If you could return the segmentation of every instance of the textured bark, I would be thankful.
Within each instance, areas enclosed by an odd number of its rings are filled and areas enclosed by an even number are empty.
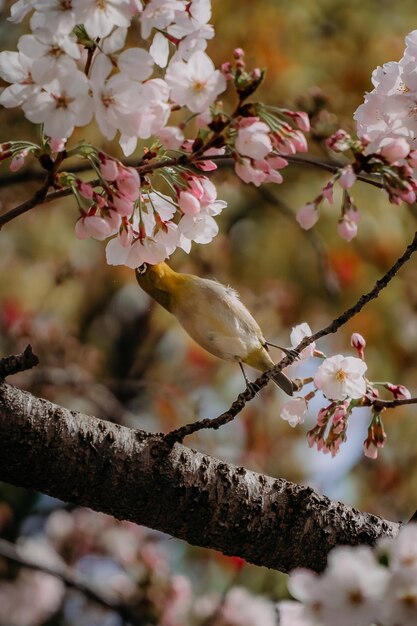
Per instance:
[[[329,550],[339,544],[373,544],[380,536],[395,536],[400,525],[329,500],[312,489],[262,475],[197,452],[179,444],[170,447],[161,436],[134,430],[65,409],[2,382],[0,386],[0,480],[45,493],[58,498],[162,531],[195,545],[217,549],[228,555],[237,555],[252,563],[287,572],[298,565],[319,571],[324,567]]]

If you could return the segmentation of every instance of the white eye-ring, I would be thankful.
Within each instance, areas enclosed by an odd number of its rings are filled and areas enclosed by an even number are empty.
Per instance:
[[[139,266],[136,270],[139,274],[145,274],[148,268],[148,264],[147,263],[143,263],[143,264]]]

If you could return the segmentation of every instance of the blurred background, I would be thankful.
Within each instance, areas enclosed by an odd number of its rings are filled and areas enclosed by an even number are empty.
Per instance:
[[[200,417],[214,417],[226,410],[245,385],[238,367],[210,356],[191,341],[171,316],[139,290],[131,269],[106,266],[103,242],[76,240],[73,228],[79,212],[72,199],[36,208],[2,228],[0,239],[0,356],[20,352],[30,341],[41,365],[12,379],[14,384],[66,407],[140,429],[165,432]],[[230,205],[219,219],[221,234],[208,246],[194,246],[189,256],[179,252],[169,260],[177,270],[215,278],[236,288],[271,342],[288,346],[291,327],[305,320],[316,331],[357,300],[399,256],[416,231],[415,218],[407,208],[390,205],[383,193],[359,182],[352,193],[362,214],[358,238],[347,244],[336,233],[340,202],[324,208],[313,233],[302,232],[295,221],[295,210],[316,196],[329,177],[328,173],[295,164],[284,171],[285,183],[260,190],[243,184],[226,168],[213,174],[221,197]],[[166,626],[252,626],[277,623],[271,602],[286,596],[285,576],[179,542],[155,532],[0,483],[0,532],[3,538],[23,543],[44,562],[57,559],[86,576],[88,581],[134,604],[139,623]],[[244,47],[248,66],[268,68],[259,96],[264,102],[308,111],[312,117],[311,154],[326,156],[322,140],[339,127],[353,132],[352,114],[371,88],[370,75],[376,66],[401,57],[405,35],[417,25],[414,0],[266,0],[250,1],[213,0],[213,20],[217,34],[207,50],[217,65],[231,59],[234,47]],[[189,446],[256,471],[310,485],[331,497],[393,520],[408,520],[417,507],[413,496],[417,487],[417,412],[411,405],[385,414],[388,441],[376,462],[365,458],[362,451],[369,416],[364,409],[353,414],[346,443],[335,460],[309,449],[304,433],[314,425],[320,400],[313,404],[304,425],[293,429],[278,416],[285,397],[271,384],[230,424],[215,432],[204,431],[186,440]],[[412,259],[384,293],[336,334],[318,346],[324,353],[351,353],[350,334],[361,332],[369,343],[365,352],[370,380],[401,383],[417,394],[417,267]],[[22,626],[64,624],[120,624],[124,618],[75,592],[66,590],[62,582],[41,572],[23,569],[0,557],[0,626]],[[6,163],[0,169],[0,212],[6,211],[34,194],[36,181],[11,182]],[[17,109],[1,110],[1,141],[36,137],[36,131]],[[1,49],[13,50],[28,24],[12,25],[6,21],[9,3],[4,1],[0,19]],[[99,141],[96,128],[78,130],[74,140]],[[121,158],[119,148],[107,143],[103,148]],[[313,373],[314,363],[305,365],[300,375]]]

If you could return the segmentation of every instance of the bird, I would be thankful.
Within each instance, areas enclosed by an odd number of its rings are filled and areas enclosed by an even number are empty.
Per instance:
[[[141,288],[175,317],[191,338],[208,352],[224,360],[237,361],[245,378],[246,384],[250,386],[242,364],[248,365],[262,372],[270,369],[275,365],[268,351],[268,343],[265,339],[261,329],[251,313],[241,301],[237,292],[232,288],[214,280],[199,277],[195,275],[177,272],[164,262],[153,264],[143,264],[135,270],[137,281]],[[298,385],[280,371],[271,378],[285,393],[291,396],[298,390]]]

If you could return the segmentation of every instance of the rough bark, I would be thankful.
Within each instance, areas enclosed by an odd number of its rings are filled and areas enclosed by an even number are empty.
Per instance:
[[[327,554],[336,544],[373,544],[380,536],[395,536],[400,525],[330,500],[316,493],[313,489],[259,474],[200,453],[179,444],[170,447],[162,436],[131,429],[63,408],[1,382],[0,387],[0,480],[47,494],[75,504],[85,506],[162,531],[195,545],[217,549],[228,555],[237,555],[252,563],[287,572],[298,565],[320,571],[325,565]]]

